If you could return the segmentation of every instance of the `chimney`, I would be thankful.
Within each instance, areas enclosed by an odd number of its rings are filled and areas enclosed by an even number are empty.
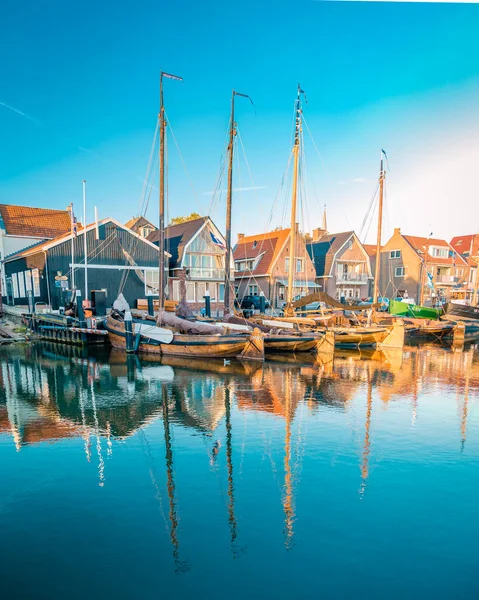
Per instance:
[[[394,228],[394,234],[396,234],[400,235],[401,233],[401,228]]]
[[[317,228],[312,230],[312,241],[314,242],[318,242],[326,233],[326,231],[322,228]]]
[[[245,236],[245,234],[243,233],[238,233],[237,236],[237,243],[241,243],[240,242]]]

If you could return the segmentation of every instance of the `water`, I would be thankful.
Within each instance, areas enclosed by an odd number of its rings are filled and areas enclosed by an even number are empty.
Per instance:
[[[473,348],[459,354],[439,348],[409,348],[398,354],[340,352],[332,364],[320,365],[309,357],[256,364],[175,361],[163,365],[156,358],[127,360],[122,354],[39,345],[0,347],[0,571],[4,575],[2,598],[158,598],[173,594],[175,598],[478,598],[479,590],[475,569],[479,552],[479,412],[478,407],[479,355]]]

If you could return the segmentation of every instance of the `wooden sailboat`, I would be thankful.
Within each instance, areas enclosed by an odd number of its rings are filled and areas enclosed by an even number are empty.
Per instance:
[[[173,356],[211,358],[224,358],[238,356],[263,360],[264,356],[262,337],[260,332],[254,330],[251,336],[248,332],[226,333],[224,328],[204,323],[191,322],[165,311],[165,290],[166,286],[164,242],[165,238],[165,130],[166,122],[163,98],[163,79],[167,78],[182,81],[181,77],[161,72],[160,77],[159,146],[159,299],[159,307],[156,325],[150,319],[133,318],[128,310],[123,314],[118,311],[113,311],[106,321],[105,325],[112,345],[117,348],[122,348],[129,352],[141,352]],[[225,299],[229,300],[229,287],[225,286]],[[225,270],[229,272],[229,262]]]
[[[294,328],[288,328],[284,332],[285,326],[273,323],[263,324],[264,340],[264,349],[266,353],[277,352],[302,352],[316,350],[326,347],[328,342],[332,349],[331,339],[326,339],[324,332],[302,332]],[[229,267],[232,253],[231,240],[231,217],[233,186],[233,167],[234,139],[236,134],[235,111],[235,96],[250,97],[233,90],[232,96],[228,156],[228,176],[226,226],[226,256],[224,312],[227,323],[248,325],[254,327],[257,321],[256,319],[247,320],[230,316],[231,310],[230,294],[231,286],[229,275]],[[295,103],[295,110],[296,124],[293,150],[294,160],[294,176],[291,223],[290,256],[288,276],[288,296],[290,303],[293,296],[292,287],[294,271],[294,260],[295,236],[296,202],[298,178],[301,122],[301,95],[302,91],[298,84],[298,94]]]

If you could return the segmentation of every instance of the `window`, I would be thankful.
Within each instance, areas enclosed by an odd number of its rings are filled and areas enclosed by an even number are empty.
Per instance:
[[[392,250],[390,253],[390,259],[401,258],[401,250]]]
[[[351,250],[353,246],[353,241],[351,238],[348,242],[348,249]]]
[[[157,269],[145,271],[145,278],[146,294],[158,294],[159,290],[159,272]]]
[[[223,303],[224,299],[225,284],[220,282],[219,286],[219,296],[218,300]],[[238,288],[236,285],[235,290],[235,294],[237,297],[238,292]]]
[[[25,298],[25,284],[24,275],[23,271],[18,273],[18,278],[19,298]]]
[[[31,271],[29,270],[24,272],[25,281],[26,287],[26,293],[30,292],[32,289],[32,278]]]
[[[202,302],[206,293],[206,283],[200,282],[197,283],[196,293],[196,297],[198,302]]]
[[[18,298],[19,298],[19,294],[18,279],[17,273],[13,273],[12,275],[13,293],[15,299]]]
[[[457,274],[457,276],[463,276],[464,274],[464,269],[462,268],[458,268],[456,272]]]
[[[449,251],[449,249],[445,248],[438,248],[434,247],[432,248],[431,249],[431,255],[434,257],[443,258],[447,258],[450,256]]]
[[[297,273],[301,273],[304,272],[304,259],[300,258],[301,259],[296,259],[296,271]]]
[[[258,286],[256,285],[249,285],[248,288],[248,294],[251,295],[258,295]]]
[[[179,280],[173,280],[172,285],[172,299],[175,301],[180,301],[180,284]]]
[[[355,291],[355,298],[358,299],[359,299],[360,295],[360,291],[361,290],[357,289]]]
[[[186,298],[188,302],[194,302],[195,300],[195,283],[193,282],[186,282]]]
[[[353,297],[353,290],[351,289],[349,289],[348,294],[350,298]]]
[[[395,270],[395,277],[397,278],[406,276],[405,275],[405,267],[396,267]]]
[[[210,299],[213,303],[217,301],[217,284],[215,283],[206,283],[206,290],[210,295]]]
[[[288,272],[289,272],[289,257],[286,257],[285,260],[285,271]]]
[[[32,272],[33,282],[34,296],[38,298],[41,294],[40,289],[40,278],[39,269],[33,269]]]
[[[280,301],[284,301],[285,297],[285,288],[283,285],[279,285],[278,290],[278,298]]]

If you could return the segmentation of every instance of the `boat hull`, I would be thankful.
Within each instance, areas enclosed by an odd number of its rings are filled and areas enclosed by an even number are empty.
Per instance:
[[[226,335],[193,335],[174,333],[171,343],[165,344],[141,335],[137,350],[141,353],[158,354],[164,356],[170,356],[200,358],[230,358],[239,355],[245,349],[249,337],[240,334]],[[105,321],[109,339],[113,347],[126,350],[126,334],[123,322],[110,318]]]
[[[395,300],[391,300],[389,306],[389,314],[396,316],[419,319],[438,319],[442,312],[441,310],[431,307],[427,307],[405,303],[405,302]]]
[[[369,347],[374,346],[383,342],[391,331],[387,328],[332,328],[335,334],[335,346],[342,347]]]
[[[316,335],[296,336],[267,334],[264,340],[265,348],[265,352],[288,352],[292,353],[299,352],[305,352],[313,350],[316,346],[318,342],[322,339],[323,335]]]
[[[449,320],[455,320],[474,321],[479,323],[479,306],[468,306],[451,302],[447,304],[445,317]]]

